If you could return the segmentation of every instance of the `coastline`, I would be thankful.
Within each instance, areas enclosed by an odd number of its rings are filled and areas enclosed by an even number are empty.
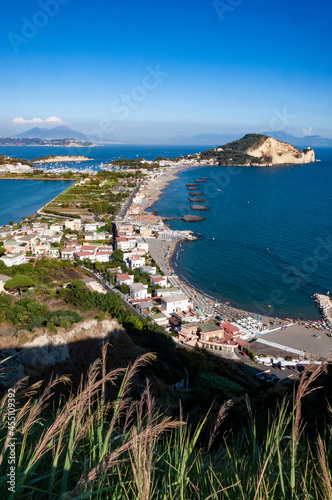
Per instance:
[[[195,306],[200,306],[207,314],[226,316],[228,320],[233,321],[251,316],[271,325],[280,324],[272,333],[263,334],[264,340],[256,339],[255,344],[260,342],[270,345],[271,352],[275,348],[279,350],[296,349],[300,347],[302,351],[313,357],[318,356],[322,358],[326,357],[329,353],[328,347],[332,348],[332,342],[324,336],[324,341],[317,345],[316,337],[312,334],[312,330],[316,331],[319,321],[275,317],[250,310],[250,304],[247,310],[227,301],[223,301],[207,294],[195,287],[183,276],[179,276],[173,267],[177,252],[181,249],[182,242],[187,240],[183,238],[176,241],[170,241],[156,240],[156,244],[151,249],[151,255],[158,264],[163,272],[170,277],[169,280],[173,286],[177,286],[192,299]],[[141,212],[150,215],[145,209],[151,208],[159,199],[167,186],[178,177],[178,173],[183,170],[196,168],[196,165],[186,166],[161,174],[160,179],[156,179],[158,184],[155,190],[151,193]],[[274,343],[274,337],[284,340],[285,344]],[[264,338],[269,338],[268,342]]]
[[[52,163],[57,163],[61,162],[66,163],[73,162],[94,161],[94,159],[83,156],[52,156],[48,158],[36,159],[31,163],[37,164]]]
[[[258,314],[251,311],[246,311],[242,308],[235,307],[228,302],[223,303],[220,300],[208,295],[194,287],[185,277],[179,278],[173,266],[173,259],[176,258],[176,253],[180,245],[187,239],[183,238],[175,241],[166,242],[167,245],[163,244],[164,242],[159,240],[160,244],[157,248],[159,252],[159,256],[153,249],[153,257],[156,261],[163,272],[175,275],[179,283],[183,287],[190,287],[200,300],[201,298],[206,303],[212,302],[224,305],[224,311],[231,316],[237,316],[246,317],[250,314],[257,316]],[[186,166],[174,168],[161,175],[166,179],[160,178],[159,184],[156,190],[150,196],[146,198],[146,203],[142,202],[142,212],[149,216],[151,214],[145,210],[151,208],[159,200],[167,186],[173,181],[178,178],[178,173],[184,170],[194,169],[202,165],[186,165]],[[166,246],[170,247],[165,255],[161,257],[161,252],[164,251]],[[266,316],[272,319],[272,317]]]
[[[28,205],[28,208],[25,208],[25,205],[21,206],[20,204],[20,211],[18,212],[9,204],[10,213],[1,212],[1,218],[6,218],[3,223],[0,223],[0,227],[8,225],[8,220],[12,220],[16,223],[19,223],[33,215],[49,216],[49,214],[44,214],[40,213],[52,200],[44,198],[40,203],[33,203]],[[41,179],[21,178],[20,179],[14,178],[10,178],[2,179],[0,176],[0,184],[1,180],[26,182],[35,181],[35,180],[40,182],[49,181],[70,183],[70,185],[77,181],[74,180],[66,179],[47,179],[39,178]],[[54,199],[66,190],[69,187],[67,183],[67,187],[63,187],[63,189],[54,196],[54,192],[50,193],[50,198]],[[7,188],[4,183],[2,186],[6,195],[8,192],[8,186]],[[50,186],[50,189],[53,190],[53,187]],[[14,189],[16,193],[16,186]],[[36,189],[40,189],[37,186]],[[10,191],[9,192],[12,192],[12,188]]]

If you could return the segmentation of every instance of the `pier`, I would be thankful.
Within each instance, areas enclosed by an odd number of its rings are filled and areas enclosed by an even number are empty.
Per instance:
[[[325,295],[316,293],[313,296],[315,303],[320,312],[323,319],[328,327],[332,329],[332,302],[329,296],[329,294]]]

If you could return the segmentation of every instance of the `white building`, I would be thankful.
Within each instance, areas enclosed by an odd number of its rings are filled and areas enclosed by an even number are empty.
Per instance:
[[[59,248],[55,247],[50,247],[49,252],[49,256],[52,258],[58,258],[60,257],[60,253]]]
[[[24,264],[26,263],[26,259],[25,254],[21,253],[7,253],[7,254],[0,257],[0,261],[1,259],[7,267],[9,267]]]
[[[84,226],[84,232],[96,232],[98,228],[98,224],[96,223],[85,223]]]
[[[151,275],[155,275],[156,273],[156,267],[152,266],[144,266],[142,267],[141,268],[141,273],[146,273]]]
[[[93,251],[85,251],[81,250],[83,251],[75,251],[74,256],[76,260],[80,260],[84,261],[87,260],[91,260],[91,262],[95,262],[95,255]]]
[[[146,299],[152,295],[150,293],[149,295],[147,288],[149,287],[146,285],[144,285],[140,283],[135,283],[130,285],[130,295],[132,299]]]
[[[137,239],[137,248],[141,250],[143,250],[147,253],[149,250],[149,246],[147,242],[144,238],[141,238]]]
[[[166,287],[171,286],[168,284],[167,277],[160,275],[157,274],[155,275],[150,276],[150,280],[151,286],[155,286],[158,285],[162,287]]]
[[[113,260],[113,251],[97,251],[95,254],[95,261],[98,262],[108,262],[112,260]]]
[[[64,260],[71,260],[75,257],[74,256],[76,250],[75,247],[65,247],[61,252],[61,258]]]
[[[185,295],[180,293],[181,294],[171,294],[167,296],[161,298],[161,304],[162,312],[166,311],[166,313],[170,314],[175,312],[184,311],[188,310],[189,306],[189,299]]]
[[[117,284],[120,285],[124,284],[128,285],[132,285],[134,282],[134,276],[127,273],[123,273],[121,274],[117,274],[116,277]]]
[[[70,220],[66,220],[65,223],[65,229],[69,229],[75,231],[80,231],[81,229],[81,221],[78,219],[74,219]]]
[[[136,239],[134,238],[120,237],[116,237],[116,248],[121,250],[125,252],[128,251],[129,251],[136,247]]]
[[[132,269],[140,268],[144,266],[145,264],[145,259],[136,254],[130,254],[129,258],[128,256],[128,261],[131,268]]]

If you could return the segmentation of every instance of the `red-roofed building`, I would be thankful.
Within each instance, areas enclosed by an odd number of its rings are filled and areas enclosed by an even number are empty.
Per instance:
[[[98,262],[108,262],[112,260],[113,258],[113,251],[111,250],[105,250],[101,251],[97,251],[95,254],[95,260]]]
[[[128,256],[128,261],[131,268],[132,269],[140,268],[144,266],[145,264],[145,259],[136,254],[130,254],[129,258]]]
[[[154,286],[158,285],[162,287],[166,287],[168,286],[167,277],[159,275],[153,275],[151,276],[150,277],[150,282],[152,286]]]
[[[116,242],[116,248],[121,250],[125,252],[133,249],[136,245],[136,240],[131,238],[130,239],[126,237],[117,237],[115,238]]]
[[[224,322],[222,325],[223,328],[225,333],[225,337],[231,339],[240,335],[241,331],[239,328],[232,324],[228,322]]]
[[[90,251],[75,251],[75,253],[74,255],[76,260],[90,260],[93,262],[95,262],[95,257],[94,252]]]
[[[129,273],[124,273],[122,274],[117,274],[116,277],[117,284],[120,285],[124,284],[129,285],[133,284],[134,280],[134,278],[133,276],[128,274]]]

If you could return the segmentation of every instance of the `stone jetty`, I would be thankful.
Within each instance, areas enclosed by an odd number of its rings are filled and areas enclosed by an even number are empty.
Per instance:
[[[190,183],[186,184],[187,187],[192,186],[193,187],[197,187],[197,184],[195,183]]]
[[[193,187],[188,187],[188,189],[187,187],[188,191],[193,191],[197,190],[197,186]]]
[[[190,206],[191,210],[195,210],[204,211],[210,210],[210,207],[209,207],[202,205],[192,205]]]
[[[204,198],[195,197],[193,198],[188,198],[189,201],[193,203],[202,202],[206,202],[206,199]]]
[[[201,216],[193,215],[184,215],[182,218],[183,221],[188,222],[197,222],[206,220],[206,218]]]
[[[315,303],[319,310],[323,319],[328,327],[332,329],[332,302],[329,296],[330,295],[325,295],[316,293],[313,296]]]
[[[191,197],[196,196],[194,197],[199,196],[204,196],[204,193],[202,193],[198,191],[192,191],[189,193]]]
[[[196,180],[195,183],[205,183],[206,181],[207,180],[200,179],[198,180]]]

